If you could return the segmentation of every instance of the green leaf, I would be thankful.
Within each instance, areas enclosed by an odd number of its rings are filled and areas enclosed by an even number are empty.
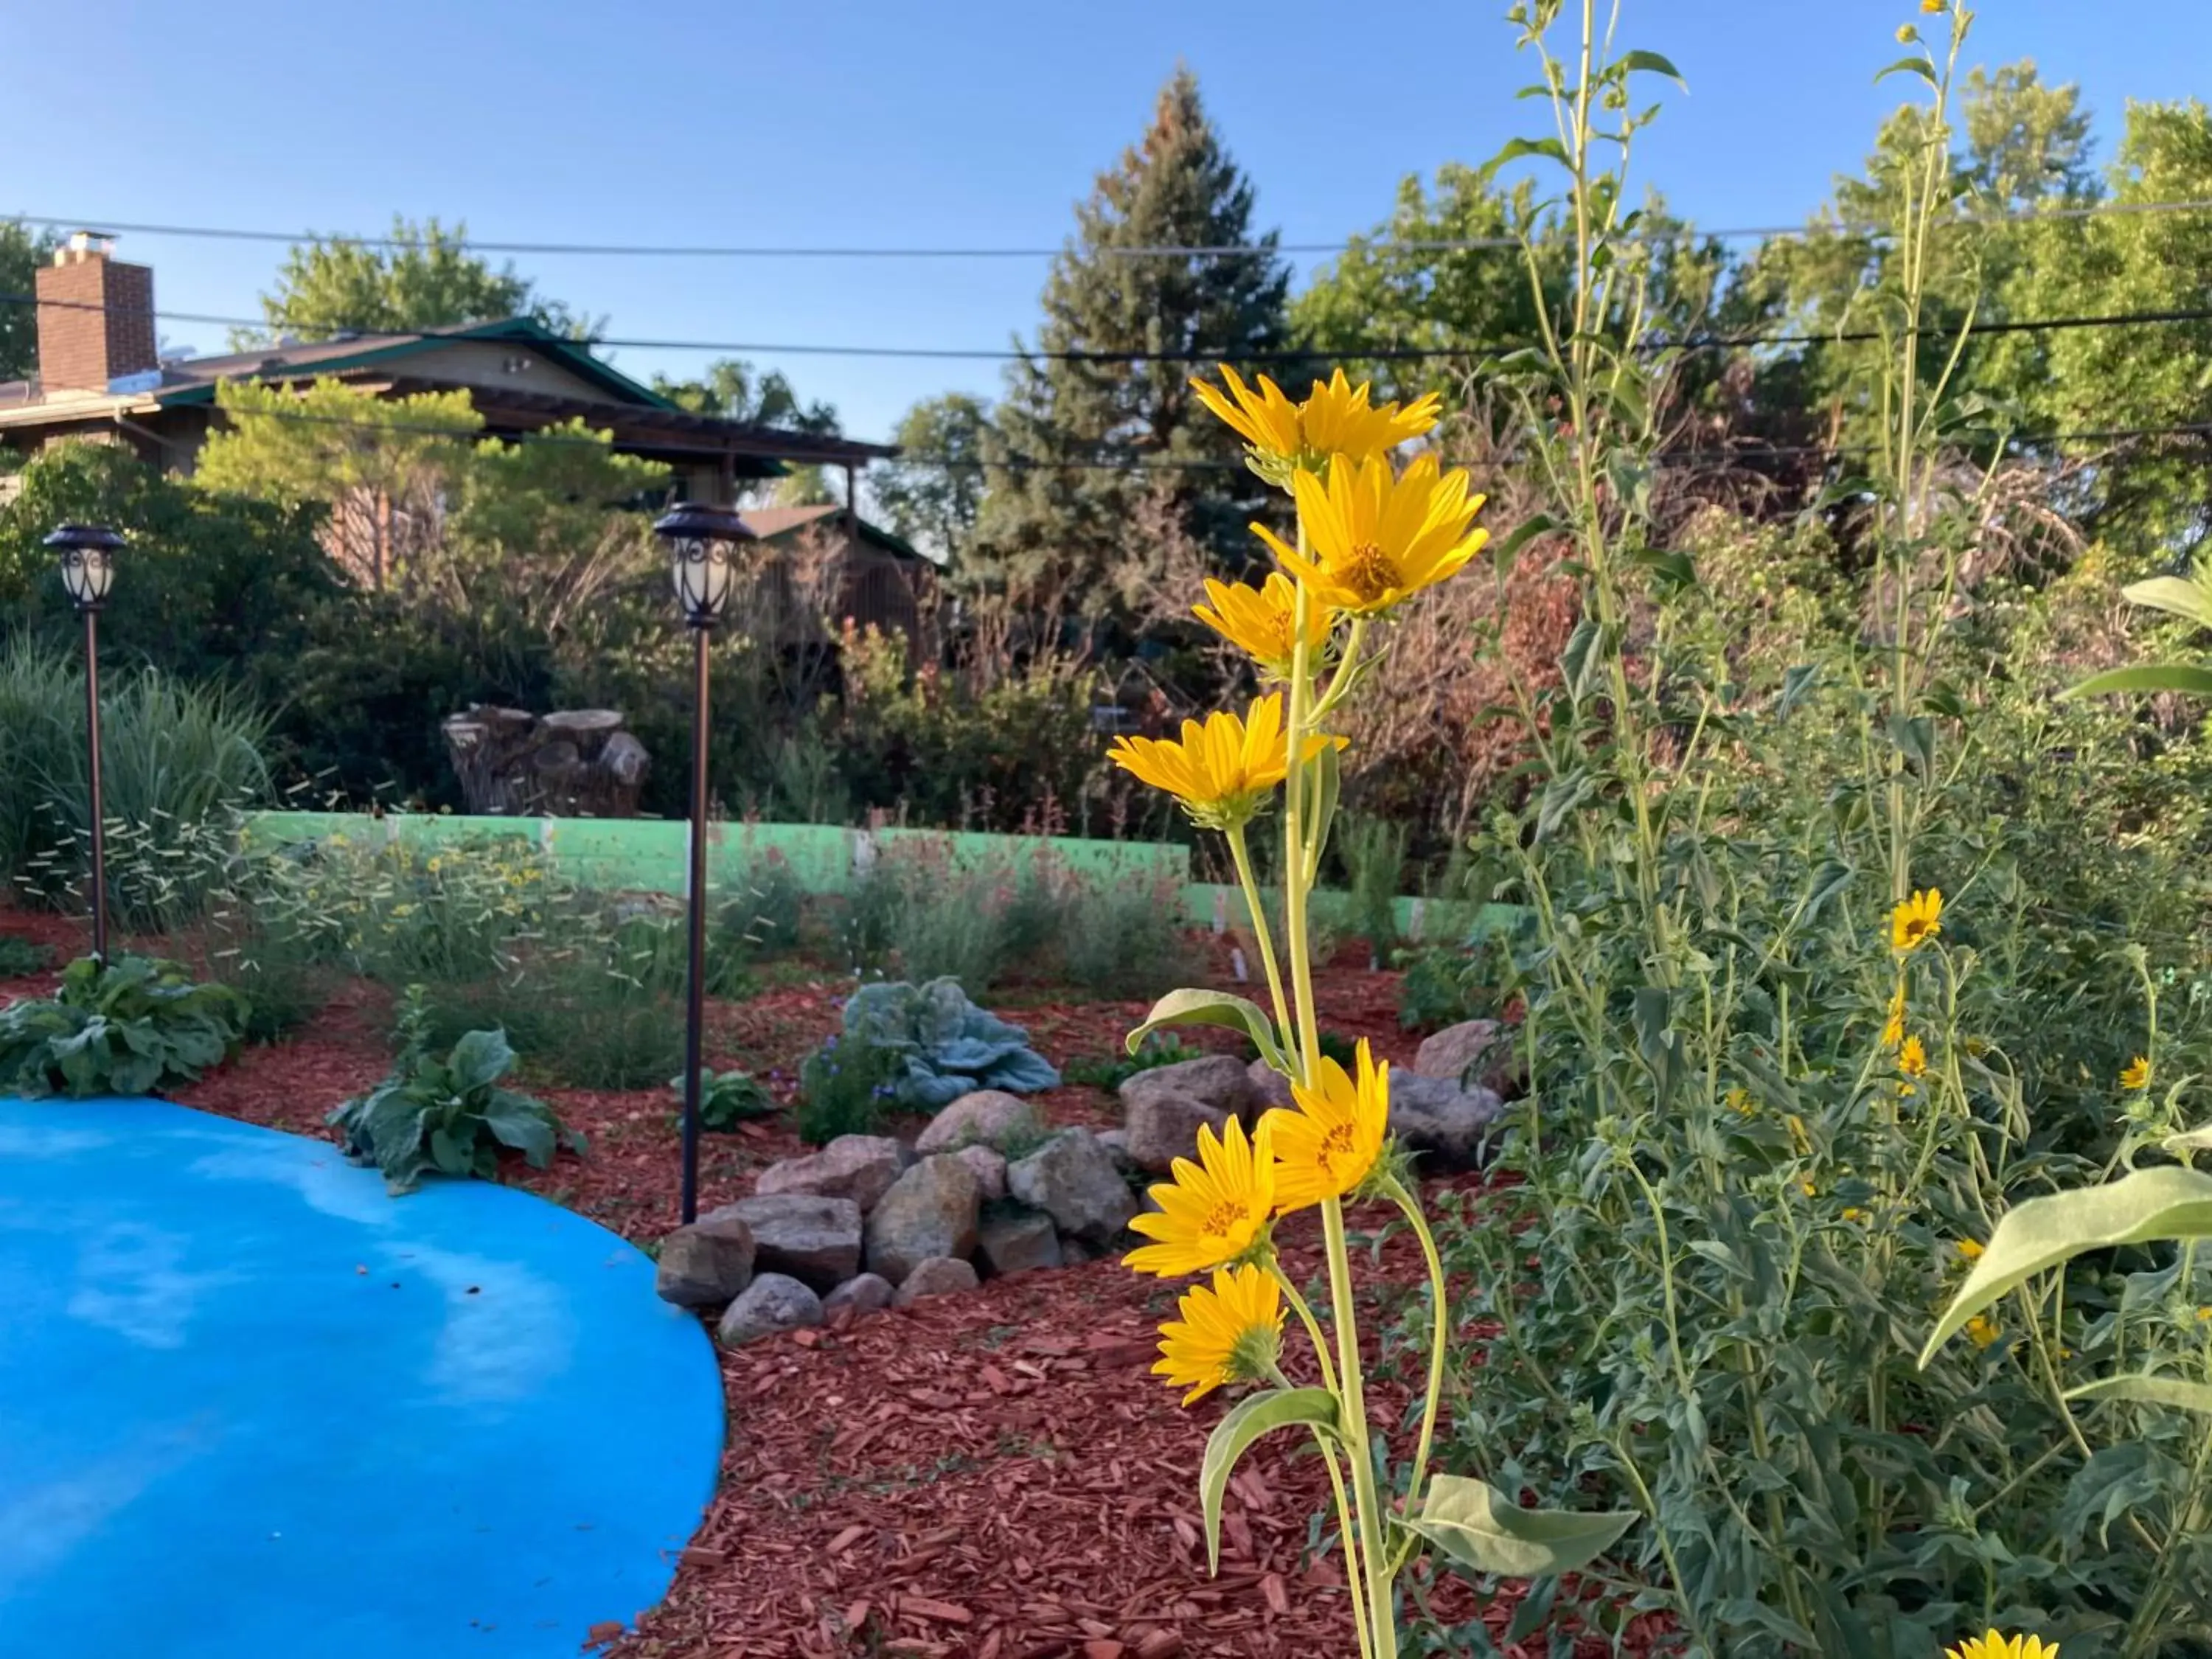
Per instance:
[[[2060,694],[2061,699],[2112,693],[2147,693],[2173,692],[2186,695],[2212,696],[2212,669],[2179,664],[2146,664],[2112,670],[2094,676]]]
[[[1920,1355],[1919,1364],[1925,1368],[1937,1348],[1977,1314],[2034,1275],[2091,1250],[2159,1240],[2212,1238],[2212,1174],[2168,1166],[2136,1171],[2115,1182],[2030,1199],[2002,1217],[1981,1257],[1944,1312]]]
[[[2173,1376],[2138,1374],[2104,1378],[2069,1390],[2064,1397],[2070,1401],[2121,1401],[2170,1407],[2205,1414],[2212,1414],[2212,1386]]]
[[[1538,536],[1556,532],[1563,526],[1552,514],[1539,512],[1522,519],[1508,534],[1487,544],[1486,557],[1501,576],[1509,572],[1522,549]]]
[[[502,1029],[469,1031],[456,1042],[447,1063],[453,1090],[465,1095],[493,1084],[512,1066],[515,1056]]]
[[[1577,621],[1561,654],[1560,665],[1563,678],[1571,698],[1578,704],[1589,695],[1593,678],[1601,659],[1596,648],[1601,631],[1595,617],[1587,613]]]
[[[1777,706],[1777,719],[1786,719],[1798,703],[1820,684],[1820,667],[1816,664],[1801,664],[1790,667],[1785,672],[1782,690]]]
[[[2178,577],[2158,577],[2131,584],[2122,589],[2123,597],[2132,604],[2162,611],[2212,629],[2212,586]]]
[[[1931,87],[1938,85],[1936,74],[1932,65],[1923,56],[1908,56],[1887,65],[1874,78],[1876,83],[1893,74],[1908,73],[1917,75],[1929,82]]]
[[[1888,735],[1893,744],[1912,763],[1923,780],[1933,776],[1935,737],[1933,723],[1929,718],[1892,715],[1887,724]]]
[[[1568,814],[1596,792],[1597,783],[1589,769],[1578,767],[1570,772],[1553,777],[1547,782],[1540,798],[1534,836],[1540,843],[1553,835]]]
[[[1803,920],[1808,927],[1830,902],[1848,887],[1856,873],[1853,866],[1831,859],[1823,863],[1815,872],[1803,908]]]
[[[1689,90],[1686,81],[1672,62],[1662,54],[1643,50],[1632,50],[1625,53],[1619,61],[1619,67],[1628,73],[1644,72],[1656,73],[1672,80],[1686,92]]]
[[[483,1124],[501,1144],[521,1151],[532,1167],[542,1169],[550,1164],[555,1148],[555,1127],[545,1108],[537,1100],[509,1091],[496,1090],[483,1112]]]
[[[1514,161],[1531,156],[1548,157],[1564,167],[1571,165],[1563,145],[1557,137],[1528,138],[1517,137],[1509,141],[1480,168],[1480,177],[1486,181],[1498,170]]]
[[[1171,992],[1157,1001],[1143,1022],[1126,1037],[1127,1050],[1133,1056],[1145,1036],[1162,1027],[1206,1024],[1244,1031],[1271,1067],[1288,1076],[1290,1070],[1268,1016],[1258,1006],[1242,997],[1201,988],[1184,988]]]
[[[1628,1513],[1593,1513],[1522,1509],[1480,1480],[1440,1474],[1431,1478],[1419,1515],[1403,1523],[1461,1565],[1475,1573],[1518,1578],[1539,1577],[1573,1571],[1589,1562],[1618,1540],[1637,1517]]]
[[[1200,1474],[1200,1496],[1209,1553],[1209,1572],[1218,1572],[1219,1521],[1224,1489],[1237,1461],[1253,1443],[1276,1429],[1301,1425],[1334,1437],[1339,1411],[1334,1395],[1320,1388],[1267,1390],[1244,1399],[1224,1416],[1207,1439]]]

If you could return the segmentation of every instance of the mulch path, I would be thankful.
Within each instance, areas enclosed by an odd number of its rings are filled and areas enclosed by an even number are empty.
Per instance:
[[[988,1282],[979,1291],[720,1352],[729,1424],[720,1488],[661,1604],[591,1634],[610,1659],[832,1659],[846,1655],[971,1656],[981,1659],[1130,1659],[1352,1652],[1339,1561],[1309,1551],[1310,1517],[1326,1506],[1326,1483],[1310,1450],[1290,1435],[1270,1437],[1248,1455],[1231,1487],[1220,1575],[1208,1578],[1194,1484],[1205,1436],[1224,1407],[1218,1395],[1188,1410],[1147,1370],[1178,1288],[1104,1262]],[[501,1175],[645,1244],[677,1224],[677,1110],[666,1090],[622,1092],[536,1087],[590,1144],[538,1172],[510,1161]],[[390,995],[355,983],[297,1035],[240,1056],[172,1097],[204,1110],[319,1136],[331,1106],[376,1082],[389,1065]],[[823,978],[709,1006],[708,1061],[750,1069],[787,1103],[801,1059],[836,1028],[849,980]],[[1144,1002],[1070,1004],[1013,993],[1000,1006],[1056,1064],[1116,1056]],[[1396,1026],[1397,980],[1351,950],[1317,973],[1330,1030],[1372,1040],[1382,1057],[1408,1063],[1418,1041]],[[748,1195],[760,1167],[806,1150],[780,1117],[702,1142],[702,1208]],[[1120,1121],[1113,1097],[1091,1085],[1068,1085],[1037,1097],[1049,1121],[1102,1127]],[[0,930],[81,951],[82,927],[61,918],[0,910]],[[1420,1279],[1409,1242],[1397,1236],[1381,1246],[1378,1287],[1387,1298]],[[1439,1617],[1476,1617],[1473,1592],[1449,1579],[1429,1591]],[[1295,1218],[1285,1244],[1299,1272],[1319,1273],[1318,1243]],[[1215,982],[1232,986],[1225,941],[1204,940]],[[0,985],[0,999],[51,991],[46,974]],[[1373,1403],[1381,1421],[1403,1401],[1402,1383],[1385,1381]],[[1511,1595],[1479,1612],[1502,1638]],[[1187,1040],[1217,1047],[1234,1039],[1209,1030]],[[1612,1650],[1589,1638],[1577,1655]]]

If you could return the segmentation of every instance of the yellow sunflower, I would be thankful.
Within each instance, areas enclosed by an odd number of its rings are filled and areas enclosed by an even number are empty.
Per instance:
[[[1886,1020],[1881,1030],[1881,1041],[1884,1048],[1898,1048],[1905,1040],[1905,996],[1904,985],[1900,981],[1888,1004]]]
[[[1946,1650],[1947,1659],[2058,1659],[2059,1649],[2056,1644],[2046,1644],[2039,1637],[2014,1635],[2008,1638],[1992,1628],[1981,1637],[1969,1638],[1958,1647]]]
[[[1357,1081],[1334,1060],[1321,1060],[1319,1088],[1291,1084],[1294,1108],[1273,1109],[1261,1121],[1263,1133],[1271,1129],[1277,1161],[1275,1202],[1277,1212],[1285,1214],[1350,1192],[1365,1178],[1381,1154],[1387,1131],[1389,1066],[1374,1061],[1368,1042],[1363,1038],[1357,1049]]]
[[[1250,467],[1270,483],[1286,488],[1297,471],[1322,471],[1340,453],[1357,464],[1431,431],[1438,417],[1439,398],[1431,393],[1402,408],[1395,401],[1375,406],[1368,383],[1352,386],[1340,368],[1327,383],[1316,380],[1304,402],[1295,404],[1267,375],[1256,375],[1257,387],[1248,386],[1231,368],[1221,369],[1226,392],[1200,379],[1189,382],[1205,406],[1245,440]]]
[[[2120,1085],[2125,1090],[2136,1091],[2147,1088],[2152,1075],[2151,1063],[2147,1056],[2137,1054],[2122,1070],[2119,1076]]]
[[[1279,1355],[1282,1313],[1279,1286],[1271,1274],[1255,1265],[1216,1268],[1211,1287],[1196,1285],[1178,1298],[1179,1319],[1161,1325],[1160,1358],[1150,1369],[1173,1386],[1190,1388],[1182,1402],[1186,1407],[1224,1383],[1270,1381]]]
[[[1182,1158],[1173,1161],[1173,1181],[1154,1185],[1150,1191],[1159,1209],[1134,1218],[1131,1228],[1154,1241],[1133,1250],[1124,1260],[1129,1268],[1168,1278],[1198,1273],[1236,1261],[1263,1239],[1277,1191],[1277,1173],[1270,1127],[1264,1118],[1255,1135],[1248,1140],[1241,1122],[1231,1117],[1218,1139],[1210,1126],[1200,1126],[1197,1138],[1198,1164]]]
[[[1901,1073],[1909,1078],[1917,1078],[1924,1074],[1927,1068],[1927,1058],[1921,1039],[1916,1035],[1905,1037],[1897,1054],[1897,1067]]]
[[[1985,1314],[1978,1314],[1969,1319],[1963,1328],[1965,1333],[1978,1348],[1987,1348],[1997,1341],[2002,1334],[2001,1328],[1993,1318]]]
[[[1916,892],[1893,908],[1891,927],[1893,949],[1899,954],[1907,954],[1941,933],[1940,919],[1942,908],[1942,896],[1940,890],[1932,889]]]
[[[1280,678],[1290,676],[1295,646],[1296,587],[1281,572],[1271,572],[1260,589],[1209,579],[1204,583],[1211,605],[1194,607],[1196,618],[1252,657],[1267,674]],[[1312,601],[1305,639],[1316,664],[1331,634],[1334,617],[1328,606]]]
[[[1331,461],[1327,482],[1303,471],[1294,478],[1294,494],[1313,556],[1303,557],[1261,525],[1252,525],[1290,576],[1304,582],[1322,602],[1352,614],[1373,615],[1387,611],[1413,594],[1456,573],[1487,540],[1487,531],[1472,528],[1485,498],[1469,495],[1468,474],[1459,469],[1442,475],[1433,454],[1423,454],[1395,478],[1388,461],[1376,457],[1356,465],[1340,456]]]
[[[1119,738],[1109,750],[1109,759],[1143,781],[1176,795],[1194,820],[1207,827],[1231,828],[1248,821],[1286,775],[1288,746],[1279,694],[1255,698],[1245,720],[1231,712],[1216,711],[1203,723],[1184,720],[1180,740]],[[1342,748],[1345,738],[1316,736],[1308,738],[1307,759],[1331,744]]]
[[[1978,1261],[1985,1253],[1985,1247],[1980,1241],[1970,1238],[1956,1241],[1954,1249],[1960,1257],[1970,1263]]]

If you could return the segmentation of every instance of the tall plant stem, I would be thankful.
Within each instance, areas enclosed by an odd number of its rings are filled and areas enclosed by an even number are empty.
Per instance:
[[[1279,1041],[1286,1052],[1292,1048],[1297,1040],[1269,925],[1254,872],[1245,828],[1241,824],[1225,832],[1272,999]]]

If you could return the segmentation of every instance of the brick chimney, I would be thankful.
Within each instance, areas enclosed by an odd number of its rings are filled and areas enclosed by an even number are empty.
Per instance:
[[[159,368],[154,306],[151,268],[113,260],[111,239],[94,231],[78,231],[55,254],[52,264],[37,270],[35,285],[40,377],[44,391],[106,392],[113,379]]]

